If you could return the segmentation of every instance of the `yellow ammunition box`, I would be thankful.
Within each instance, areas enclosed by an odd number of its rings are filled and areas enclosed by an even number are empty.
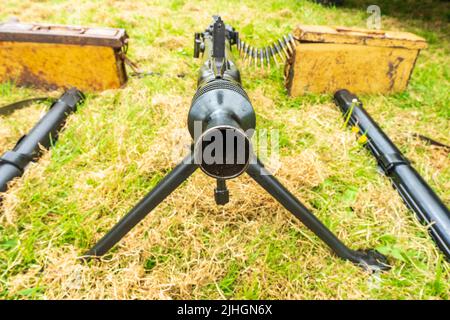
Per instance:
[[[426,41],[422,38],[410,33],[360,29],[354,28],[300,25],[294,31],[294,36],[298,42],[295,52],[287,61],[285,67],[285,85],[290,95],[295,97],[308,93],[333,93],[337,90],[345,88],[355,93],[390,93],[402,91],[406,88],[420,50],[427,47]]]
[[[0,82],[12,81],[18,85],[47,89],[76,87],[84,91],[98,91],[120,87],[127,82],[127,77],[124,62],[128,36],[124,29],[102,28],[92,28],[43,24],[28,24],[16,22],[0,23]]]

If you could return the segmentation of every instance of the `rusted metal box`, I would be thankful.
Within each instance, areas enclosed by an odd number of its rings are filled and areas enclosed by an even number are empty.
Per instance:
[[[426,40],[411,33],[336,27],[299,25],[294,32],[294,36],[298,41],[295,53],[287,62],[285,68],[286,86],[290,95],[295,97],[309,92],[314,93],[333,93],[337,90],[345,88],[355,93],[388,93],[402,91],[406,88],[420,50],[427,47]]]
[[[0,82],[11,81],[17,84],[47,89],[76,87],[84,91],[99,91],[107,89],[121,87],[127,80],[124,62],[125,57],[124,52],[128,37],[124,29],[102,28],[92,28],[43,24],[31,24],[15,22],[0,23]]]

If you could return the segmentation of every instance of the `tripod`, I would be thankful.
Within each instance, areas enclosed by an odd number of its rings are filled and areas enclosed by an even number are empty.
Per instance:
[[[367,269],[379,269],[384,270],[388,268],[385,257],[375,250],[359,251],[353,250],[349,248],[340,240],[270,173],[258,159],[256,162],[249,164],[246,173],[251,177],[264,189],[273,197],[311,230],[335,252],[340,258],[349,260]],[[125,236],[128,232],[151,212],[158,205],[194,173],[199,166],[194,163],[194,155],[191,153],[167,175],[163,178],[155,188],[147,195],[124,217],[91,249],[87,252],[86,256],[99,256],[103,255]],[[215,190],[216,200],[217,204],[225,204],[228,199],[228,190],[226,189],[225,180],[217,179],[218,186]]]
[[[340,258],[349,260],[367,269],[374,270],[384,270],[388,268],[385,257],[374,250],[358,251],[350,249],[341,241],[272,175],[257,158],[252,149],[250,138],[256,123],[255,113],[247,95],[241,86],[239,71],[231,58],[231,45],[236,43],[237,33],[231,28],[224,25],[220,17],[215,17],[214,23],[202,34],[196,34],[196,56],[201,51],[205,53],[206,59],[200,71],[197,91],[192,101],[188,117],[188,128],[194,142],[189,155],[158,183],[156,187],[147,195],[104,236],[94,247],[87,252],[86,256],[101,256],[111,248],[145,217],[199,168],[208,175],[216,179],[215,199],[217,204],[222,205],[229,201],[229,194],[226,184],[226,180],[235,178],[242,174],[246,173],[330,247]]]

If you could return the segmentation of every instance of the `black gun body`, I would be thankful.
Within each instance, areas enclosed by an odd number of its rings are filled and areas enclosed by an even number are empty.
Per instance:
[[[213,52],[213,39],[207,36],[204,40],[205,49],[204,52],[203,63],[199,71],[197,82],[198,90],[204,85],[209,82],[217,79],[216,71],[213,65],[211,65],[211,60]],[[225,43],[225,53],[224,58],[228,64],[227,68],[224,71],[222,76],[224,80],[227,80],[241,85],[241,79],[240,72],[236,65],[229,43]]]
[[[211,36],[207,35],[204,40],[205,48],[205,53],[203,63],[200,69],[197,84],[197,90],[192,100],[188,118],[188,129],[194,141],[200,138],[195,136],[194,127],[196,121],[202,122],[202,133],[209,128],[224,125],[232,126],[243,130],[254,129],[256,125],[256,117],[253,108],[247,95],[241,85],[241,78],[240,73],[233,59],[230,45],[225,43],[224,58],[215,58],[212,56],[213,52],[213,40]]]
[[[192,100],[188,116],[188,128],[194,142],[195,161],[205,173],[215,178],[226,179],[234,178],[243,173],[248,166],[250,160],[251,148],[250,138],[256,125],[256,116],[250,100],[241,85],[241,78],[240,73],[232,57],[230,41],[225,37],[226,27],[220,19],[218,25],[221,30],[211,28],[203,34],[204,52],[204,60],[199,72],[196,92]],[[222,134],[223,148],[223,164],[216,163],[207,163],[204,158],[204,151],[217,136]],[[230,150],[226,147],[234,144],[233,139],[237,140],[244,146],[244,150]],[[243,155],[242,161],[237,161],[237,155]],[[219,46],[223,50],[215,50]]]
[[[346,117],[350,111],[349,124],[359,127],[360,132],[366,135],[368,139],[366,146],[375,157],[386,175],[391,178],[393,185],[409,208],[414,211],[421,222],[425,224],[429,225],[429,232],[436,243],[450,261],[450,213],[448,209],[441,200],[431,188],[411,165],[401,152],[366,111],[357,97],[346,90],[341,90],[335,93],[335,100],[342,112]],[[352,104],[355,98],[357,102]]]
[[[65,122],[69,114],[76,110],[76,106],[83,97],[82,93],[75,89],[69,89],[59,100],[52,104],[49,111],[38,122],[29,133],[21,138],[16,145],[13,150],[6,152],[0,159],[0,192],[7,191],[7,184],[13,179],[22,175],[25,168],[30,162],[37,159],[42,152],[42,148],[48,149],[57,138],[58,134]]]

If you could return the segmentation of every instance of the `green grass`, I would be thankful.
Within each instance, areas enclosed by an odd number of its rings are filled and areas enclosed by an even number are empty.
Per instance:
[[[0,12],[0,21],[16,15],[20,20],[126,28],[131,38],[129,55],[145,69],[167,75],[131,79],[124,89],[88,94],[86,103],[70,119],[56,146],[37,163],[30,166],[23,178],[17,180],[6,194],[0,210],[0,299],[82,298],[144,298],[315,299],[448,299],[450,295],[450,266],[435,247],[424,226],[419,224],[386,179],[377,172],[374,159],[343,126],[342,117],[328,95],[312,95],[291,99],[284,90],[282,70],[256,71],[249,67],[242,67],[243,84],[251,98],[257,113],[258,128],[279,128],[282,166],[276,175],[297,196],[339,237],[354,248],[376,248],[389,257],[393,267],[390,271],[372,275],[332,255],[322,242],[245,176],[230,183],[231,202],[224,207],[216,207],[213,198],[214,182],[198,172],[153,212],[101,261],[83,263],[77,258],[89,248],[169,171],[175,162],[171,160],[172,147],[189,141],[180,141],[171,133],[178,128],[188,138],[185,122],[200,62],[192,58],[192,34],[210,24],[210,15],[218,13],[246,39],[259,46],[292,30],[297,23],[366,27],[368,1],[348,0],[343,8],[323,7],[308,1],[220,1],[199,3],[192,1],[4,1]],[[450,145],[449,4],[442,1],[377,1],[381,8],[383,28],[410,31],[426,38],[430,47],[421,52],[407,91],[397,95],[361,95],[367,109],[405,153],[446,204],[450,203],[450,157],[443,149],[428,146],[411,136],[418,132]],[[0,119],[0,152],[11,149],[19,136],[27,131],[44,111],[42,104]],[[6,83],[0,85],[0,105],[47,93]]]

